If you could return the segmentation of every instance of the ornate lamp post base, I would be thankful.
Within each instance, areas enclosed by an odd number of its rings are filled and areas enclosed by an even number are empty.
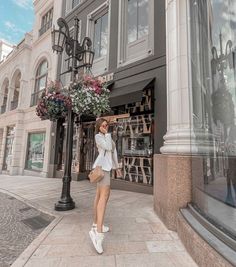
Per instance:
[[[59,202],[55,204],[55,210],[58,211],[64,211],[71,210],[75,208],[75,203],[72,198],[68,199],[62,200],[57,201]]]

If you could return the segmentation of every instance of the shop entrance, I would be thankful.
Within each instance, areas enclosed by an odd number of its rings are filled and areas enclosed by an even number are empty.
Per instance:
[[[144,93],[144,99],[139,103],[133,103],[125,105],[122,109],[123,112],[128,111],[127,113],[104,117],[109,121],[109,132],[111,132],[113,140],[115,141],[118,154],[118,159],[120,167],[122,170],[123,176],[119,178],[116,177],[115,172],[112,173],[112,179],[120,180],[141,185],[152,186],[153,184],[153,123],[154,115],[151,106],[151,90],[146,90]],[[80,172],[87,172],[92,169],[92,165],[97,155],[97,149],[94,141],[95,131],[95,121],[91,122],[86,122],[82,123],[82,127],[80,157]]]

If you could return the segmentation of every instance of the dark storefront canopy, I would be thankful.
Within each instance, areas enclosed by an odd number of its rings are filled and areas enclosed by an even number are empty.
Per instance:
[[[127,104],[129,103],[138,102],[142,100],[143,92],[144,89],[147,88],[154,79],[150,77],[150,79],[143,80],[135,83],[124,85],[126,86],[119,86],[119,82],[114,83],[109,86],[111,91],[110,96],[110,106],[113,107]]]

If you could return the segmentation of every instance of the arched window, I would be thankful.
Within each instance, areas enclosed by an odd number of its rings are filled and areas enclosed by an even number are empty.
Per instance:
[[[35,92],[38,92],[42,90],[46,87],[48,72],[48,64],[47,60],[45,60],[41,62],[37,70],[35,80]]]
[[[36,105],[40,96],[42,92],[46,87],[48,74],[48,64],[47,60],[43,60],[38,67],[38,68],[36,72],[35,81],[35,85],[34,92],[31,97],[31,101],[30,106],[32,106]]]
[[[6,79],[3,84],[2,94],[3,94],[2,100],[2,104],[0,110],[0,114],[2,114],[6,112],[7,103],[8,95],[9,80],[7,79]]]

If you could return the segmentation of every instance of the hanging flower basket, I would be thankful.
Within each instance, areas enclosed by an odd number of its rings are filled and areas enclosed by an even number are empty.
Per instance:
[[[215,123],[216,124],[218,120],[219,121],[226,126],[232,125],[234,122],[234,106],[232,98],[232,94],[223,87],[224,88],[218,88],[212,95],[212,101],[213,115],[213,119]]]
[[[68,110],[72,106],[71,99],[68,93],[68,90],[60,89],[57,83],[51,82],[50,84],[42,95],[37,105],[36,109],[36,113],[42,120],[46,120],[48,119],[52,121],[55,121],[61,118],[63,118],[67,116]]]
[[[72,102],[72,108],[75,114],[82,114],[99,116],[104,113],[110,110],[109,101],[109,95],[110,91],[107,87],[107,84],[96,78],[89,76],[84,76],[83,79],[75,83],[72,87],[71,93],[70,94]]]

